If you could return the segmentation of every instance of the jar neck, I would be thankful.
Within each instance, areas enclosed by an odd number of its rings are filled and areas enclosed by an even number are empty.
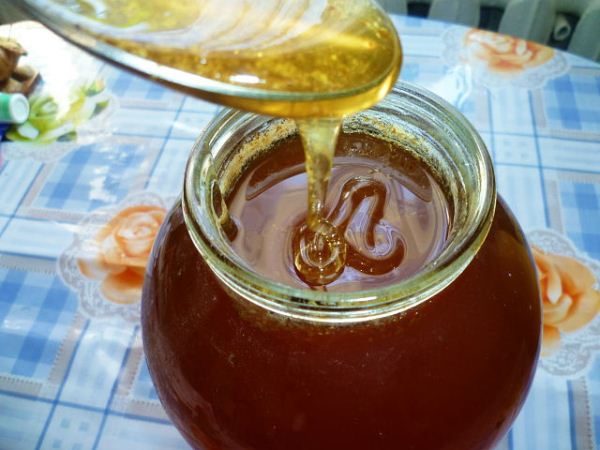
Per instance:
[[[186,225],[193,242],[213,272],[230,291],[242,298],[275,313],[294,318],[319,322],[336,323],[367,321],[402,312],[430,298],[448,286],[468,265],[486,238],[493,217],[495,204],[495,184],[492,163],[482,140],[466,119],[448,103],[431,93],[407,84],[399,84],[384,100],[374,107],[346,119],[343,126],[346,130],[362,132],[384,138],[411,153],[429,167],[444,189],[452,214],[452,225],[445,246],[440,254],[413,276],[383,288],[350,292],[325,292],[296,288],[264,278],[255,272],[233,250],[228,239],[223,194],[232,188],[233,179],[259,148],[267,149],[269,143],[295,132],[294,122],[230,110],[224,111],[215,118],[195,144],[186,171],[182,202]]]

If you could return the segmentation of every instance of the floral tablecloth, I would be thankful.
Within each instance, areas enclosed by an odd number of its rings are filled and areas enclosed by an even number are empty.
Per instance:
[[[5,130],[0,152],[0,449],[162,449],[188,448],[160,407],[144,359],[139,327],[140,291],[145,263],[159,225],[181,190],[184,165],[193,142],[218,107],[168,90],[103,63],[70,46],[39,25],[29,22],[0,27],[0,36],[17,38],[30,54],[23,60],[40,71],[44,80],[30,99],[32,113],[26,125]],[[499,190],[513,210],[534,246],[544,297],[544,351],[527,404],[499,449],[560,450],[594,450],[600,441],[600,238],[600,65],[538,45],[494,34],[415,18],[394,17],[406,52],[401,78],[435,91],[462,111],[481,133],[494,159]]]

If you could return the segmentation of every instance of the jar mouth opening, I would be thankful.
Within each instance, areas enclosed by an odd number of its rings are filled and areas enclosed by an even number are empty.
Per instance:
[[[194,145],[186,170],[182,203],[187,229],[196,247],[215,274],[231,292],[262,307],[286,316],[321,322],[354,322],[383,317],[403,311],[426,300],[448,286],[468,265],[487,236],[493,216],[495,204],[495,185],[492,162],[483,141],[464,116],[441,98],[423,89],[404,83],[398,83],[393,91],[379,104],[344,120],[344,128],[379,136],[398,144],[425,163],[441,184],[452,212],[452,227],[442,251],[414,275],[384,287],[350,292],[327,292],[295,287],[265,278],[249,268],[231,246],[220,221],[221,189],[230,182],[219,169],[231,162],[231,154],[249,136],[269,124],[279,128],[279,135],[293,129],[291,122],[233,110],[222,111],[210,124]]]

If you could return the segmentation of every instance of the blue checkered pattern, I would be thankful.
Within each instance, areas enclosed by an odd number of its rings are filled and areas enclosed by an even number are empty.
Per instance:
[[[39,171],[41,164],[34,161],[5,161],[0,164],[0,214],[9,215],[13,214],[18,208],[36,176]],[[13,183],[17,179],[22,181],[19,183]]]
[[[77,309],[77,300],[73,292],[62,283],[57,276],[16,270],[0,270],[0,324],[4,324],[0,328],[0,372],[35,379],[47,379],[60,346],[73,319],[74,314]]]
[[[155,389],[153,385],[145,359],[140,363],[140,367],[136,379],[134,386],[133,392],[135,397],[138,398],[152,400],[159,400]]]
[[[491,131],[491,110],[489,102],[489,96],[486,90],[482,89],[476,95],[466,96],[458,96],[453,103],[456,108],[463,113],[468,120],[473,124],[480,133],[485,133]]]
[[[590,371],[589,381],[589,385],[590,391],[596,393],[600,392],[600,357],[595,362]],[[600,442],[600,416],[596,416],[593,425],[594,431],[595,433],[594,440],[596,443]],[[600,411],[600,395],[592,395],[591,398],[591,406],[594,411]]]
[[[161,412],[145,359],[139,360],[139,324],[124,326],[119,318],[103,320],[86,319],[79,312],[78,295],[48,268],[71,242],[80,219],[99,207],[116,205],[135,188],[155,192],[168,201],[180,193],[184,168],[193,141],[218,107],[183,95],[109,66],[75,55],[68,60],[85,62],[85,70],[105,80],[107,89],[117,100],[118,108],[101,127],[106,136],[89,145],[81,145],[50,164],[31,158],[0,162],[0,449],[185,449],[187,445]],[[401,78],[437,92],[463,112],[485,139],[495,160],[498,188],[525,229],[562,226],[575,245],[590,256],[600,260],[600,184],[594,144],[600,137],[600,65],[578,66],[538,88],[483,88],[473,84],[468,69],[444,63],[442,35],[448,24],[398,16],[393,18],[403,37],[405,57]],[[580,376],[587,384],[587,404],[578,406],[573,382],[538,371],[530,395],[517,421],[497,450],[589,450],[577,442],[577,420],[591,422],[592,445],[600,443],[600,359],[597,355],[588,373]],[[60,71],[49,71],[54,61],[44,60],[39,65],[49,79]],[[59,55],[79,52],[63,42]],[[583,409],[588,416],[575,418]],[[45,41],[43,31],[35,39]]]
[[[401,35],[410,33],[412,31],[433,33],[443,30],[449,26],[449,24],[444,22],[439,22],[431,20],[425,22],[420,18],[412,16],[403,16],[393,15],[392,19],[395,25],[398,29]]]
[[[152,107],[153,104],[163,109],[172,110],[177,110],[183,99],[183,95],[172,90],[166,89],[159,85],[150,81],[137,77],[133,77],[129,74],[113,67],[106,65],[100,73],[100,77],[105,80],[107,89],[120,100],[124,102],[125,106],[137,102],[143,102],[145,107]]]
[[[165,143],[164,149],[152,173],[147,182],[146,189],[152,192],[160,192],[162,196],[175,198],[181,193],[183,182],[183,178],[189,149],[191,149],[194,141],[185,139],[172,139]],[[183,150],[188,148],[188,151]]]
[[[585,251],[592,257],[600,260],[600,185],[587,183],[575,183],[561,182],[560,192],[562,207],[564,211],[563,218],[570,237],[578,247]]]
[[[133,179],[147,155],[145,149],[133,144],[112,144],[108,146],[99,143],[81,147],[71,153],[55,164],[34,204],[37,207],[69,211],[86,212],[108,204],[118,203],[128,192],[131,188]]]
[[[101,414],[91,411],[87,411],[76,408],[58,406],[55,411],[53,421],[46,431],[44,439],[41,443],[42,448],[47,448],[53,450],[83,450],[88,449],[92,446],[100,424],[101,418]]]
[[[549,127],[553,129],[562,129],[600,132],[600,69],[593,76],[569,73],[548,82],[543,91],[546,113]]]
[[[127,96],[140,97],[150,100],[161,100],[164,96],[170,93],[161,87],[161,86],[142,79],[132,77],[124,72],[116,71],[114,78],[109,78],[107,83],[110,91],[119,97],[123,97],[126,93]]]
[[[405,62],[402,67],[400,78],[405,81],[412,83],[421,83],[425,81],[430,82],[437,80],[447,74],[447,68],[443,65],[441,65],[437,59],[427,58],[419,58],[417,57]]]

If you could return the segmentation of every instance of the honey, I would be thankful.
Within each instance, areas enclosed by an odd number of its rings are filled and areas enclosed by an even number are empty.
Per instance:
[[[80,32],[84,30],[99,40],[158,65],[196,76],[191,78],[172,73],[149,74],[193,95],[236,108],[274,116],[295,118],[340,117],[370,107],[386,95],[396,81],[401,61],[401,49],[395,29],[389,18],[373,0],[229,0],[225,2],[217,0],[99,0],[92,2],[85,0],[26,0],[41,11],[55,11]],[[149,67],[139,65],[137,71],[142,74]]]
[[[414,157],[392,143],[361,133],[347,133],[340,134],[335,155],[327,205],[323,205],[323,214],[338,232],[347,252],[340,275],[322,288],[331,291],[356,291],[388,285],[411,276],[436,257],[445,244],[451,221],[449,207],[442,189],[424,165]],[[305,189],[307,183],[302,145],[298,135],[293,135],[278,142],[246,168],[229,195],[227,202],[230,216],[238,228],[231,244],[237,253],[260,275],[290,285],[307,288],[317,288],[312,279],[307,279],[296,266],[299,244],[306,221]]]

